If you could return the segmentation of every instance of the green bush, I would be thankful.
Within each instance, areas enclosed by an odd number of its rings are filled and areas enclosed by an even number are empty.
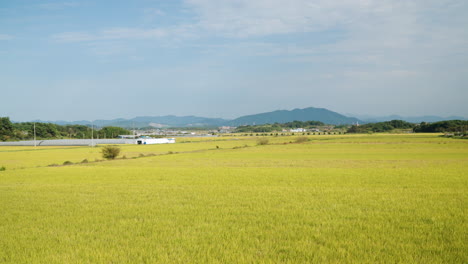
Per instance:
[[[2,166],[1,168],[0,166],[0,171],[5,171],[6,169],[6,167]]]
[[[71,165],[74,163],[70,161],[66,161],[62,164],[65,165]]]
[[[266,138],[261,138],[257,140],[257,145],[267,145],[269,142],[270,141]]]
[[[114,159],[119,155],[121,150],[119,147],[115,146],[105,146],[102,150],[102,154],[103,158],[110,160],[110,159]]]

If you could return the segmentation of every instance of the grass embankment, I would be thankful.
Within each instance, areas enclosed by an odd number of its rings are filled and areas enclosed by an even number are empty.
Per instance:
[[[301,144],[289,144],[294,138],[269,138],[271,145],[256,146],[256,138],[146,146],[123,146],[123,154],[180,152],[175,154],[59,167],[38,167],[76,157],[77,161],[99,153],[98,148],[45,149],[41,151],[14,151],[20,165],[0,173],[0,262],[15,263],[113,262],[182,263],[330,263],[464,263],[468,261],[467,228],[468,142],[425,135],[365,135],[361,136],[322,136]],[[4,164],[5,150],[15,150],[0,148],[0,165]],[[180,153],[199,149],[204,152]],[[246,144],[250,147],[232,149]]]

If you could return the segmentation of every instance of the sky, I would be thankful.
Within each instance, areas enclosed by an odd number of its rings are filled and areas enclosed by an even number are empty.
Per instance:
[[[248,114],[308,107],[319,107],[346,114],[382,116],[396,114],[406,116],[431,115],[468,117],[468,0],[199,0],[82,0],[78,1],[0,0],[0,116],[9,116],[13,121],[46,120],[88,120],[170,115],[233,118]]]

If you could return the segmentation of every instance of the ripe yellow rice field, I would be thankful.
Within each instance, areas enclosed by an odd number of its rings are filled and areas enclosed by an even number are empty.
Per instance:
[[[369,135],[331,135],[309,136],[306,143],[294,143],[296,137],[268,137],[269,145],[257,145],[257,137],[232,136],[205,139],[193,138],[178,139],[178,143],[163,145],[121,145],[123,158],[103,162],[99,147],[0,147],[0,166],[7,169],[0,172],[0,263],[468,263],[467,215],[468,181],[468,141],[441,137],[435,134],[374,134]],[[75,164],[66,166],[48,166],[59,165],[67,160]]]

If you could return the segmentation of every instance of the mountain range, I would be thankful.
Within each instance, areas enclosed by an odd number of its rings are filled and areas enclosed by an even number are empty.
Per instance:
[[[332,111],[322,108],[318,108],[308,107],[310,108],[299,109],[295,109],[290,111],[286,110],[279,110],[271,112],[263,113],[252,115],[243,116],[228,122],[229,126],[252,125],[259,125],[269,123],[271,124],[276,123],[284,123],[294,121],[320,121],[326,124],[340,125],[341,124],[354,124],[357,122],[363,122],[356,118],[352,117],[348,117]]]
[[[427,122],[434,122],[444,120],[451,120],[455,119],[466,120],[462,117],[453,116],[446,118],[436,116],[404,117],[395,115],[383,117],[359,116],[360,118],[346,116],[329,110],[324,108],[319,108],[309,107],[309,108],[289,110],[281,110],[244,116],[231,120],[219,118],[211,118],[192,116],[176,116],[172,115],[162,116],[141,116],[130,119],[95,120],[91,122],[86,120],[76,121],[48,121],[34,120],[34,122],[44,122],[53,123],[61,125],[69,125],[73,124],[88,125],[92,124],[98,127],[109,126],[115,126],[127,128],[141,128],[152,127],[156,128],[179,127],[208,127],[231,126],[271,124],[276,123],[282,123],[294,121],[320,121],[324,123],[333,125],[363,123],[376,122],[395,120],[402,120],[414,123]]]
[[[358,115],[353,115],[355,116],[361,120],[367,123],[381,122],[385,121],[398,120],[403,120],[412,123],[431,122],[435,122],[447,120],[466,120],[466,118],[459,116],[451,116],[445,117],[429,115],[421,116],[412,116],[406,117],[398,115],[380,116]]]

